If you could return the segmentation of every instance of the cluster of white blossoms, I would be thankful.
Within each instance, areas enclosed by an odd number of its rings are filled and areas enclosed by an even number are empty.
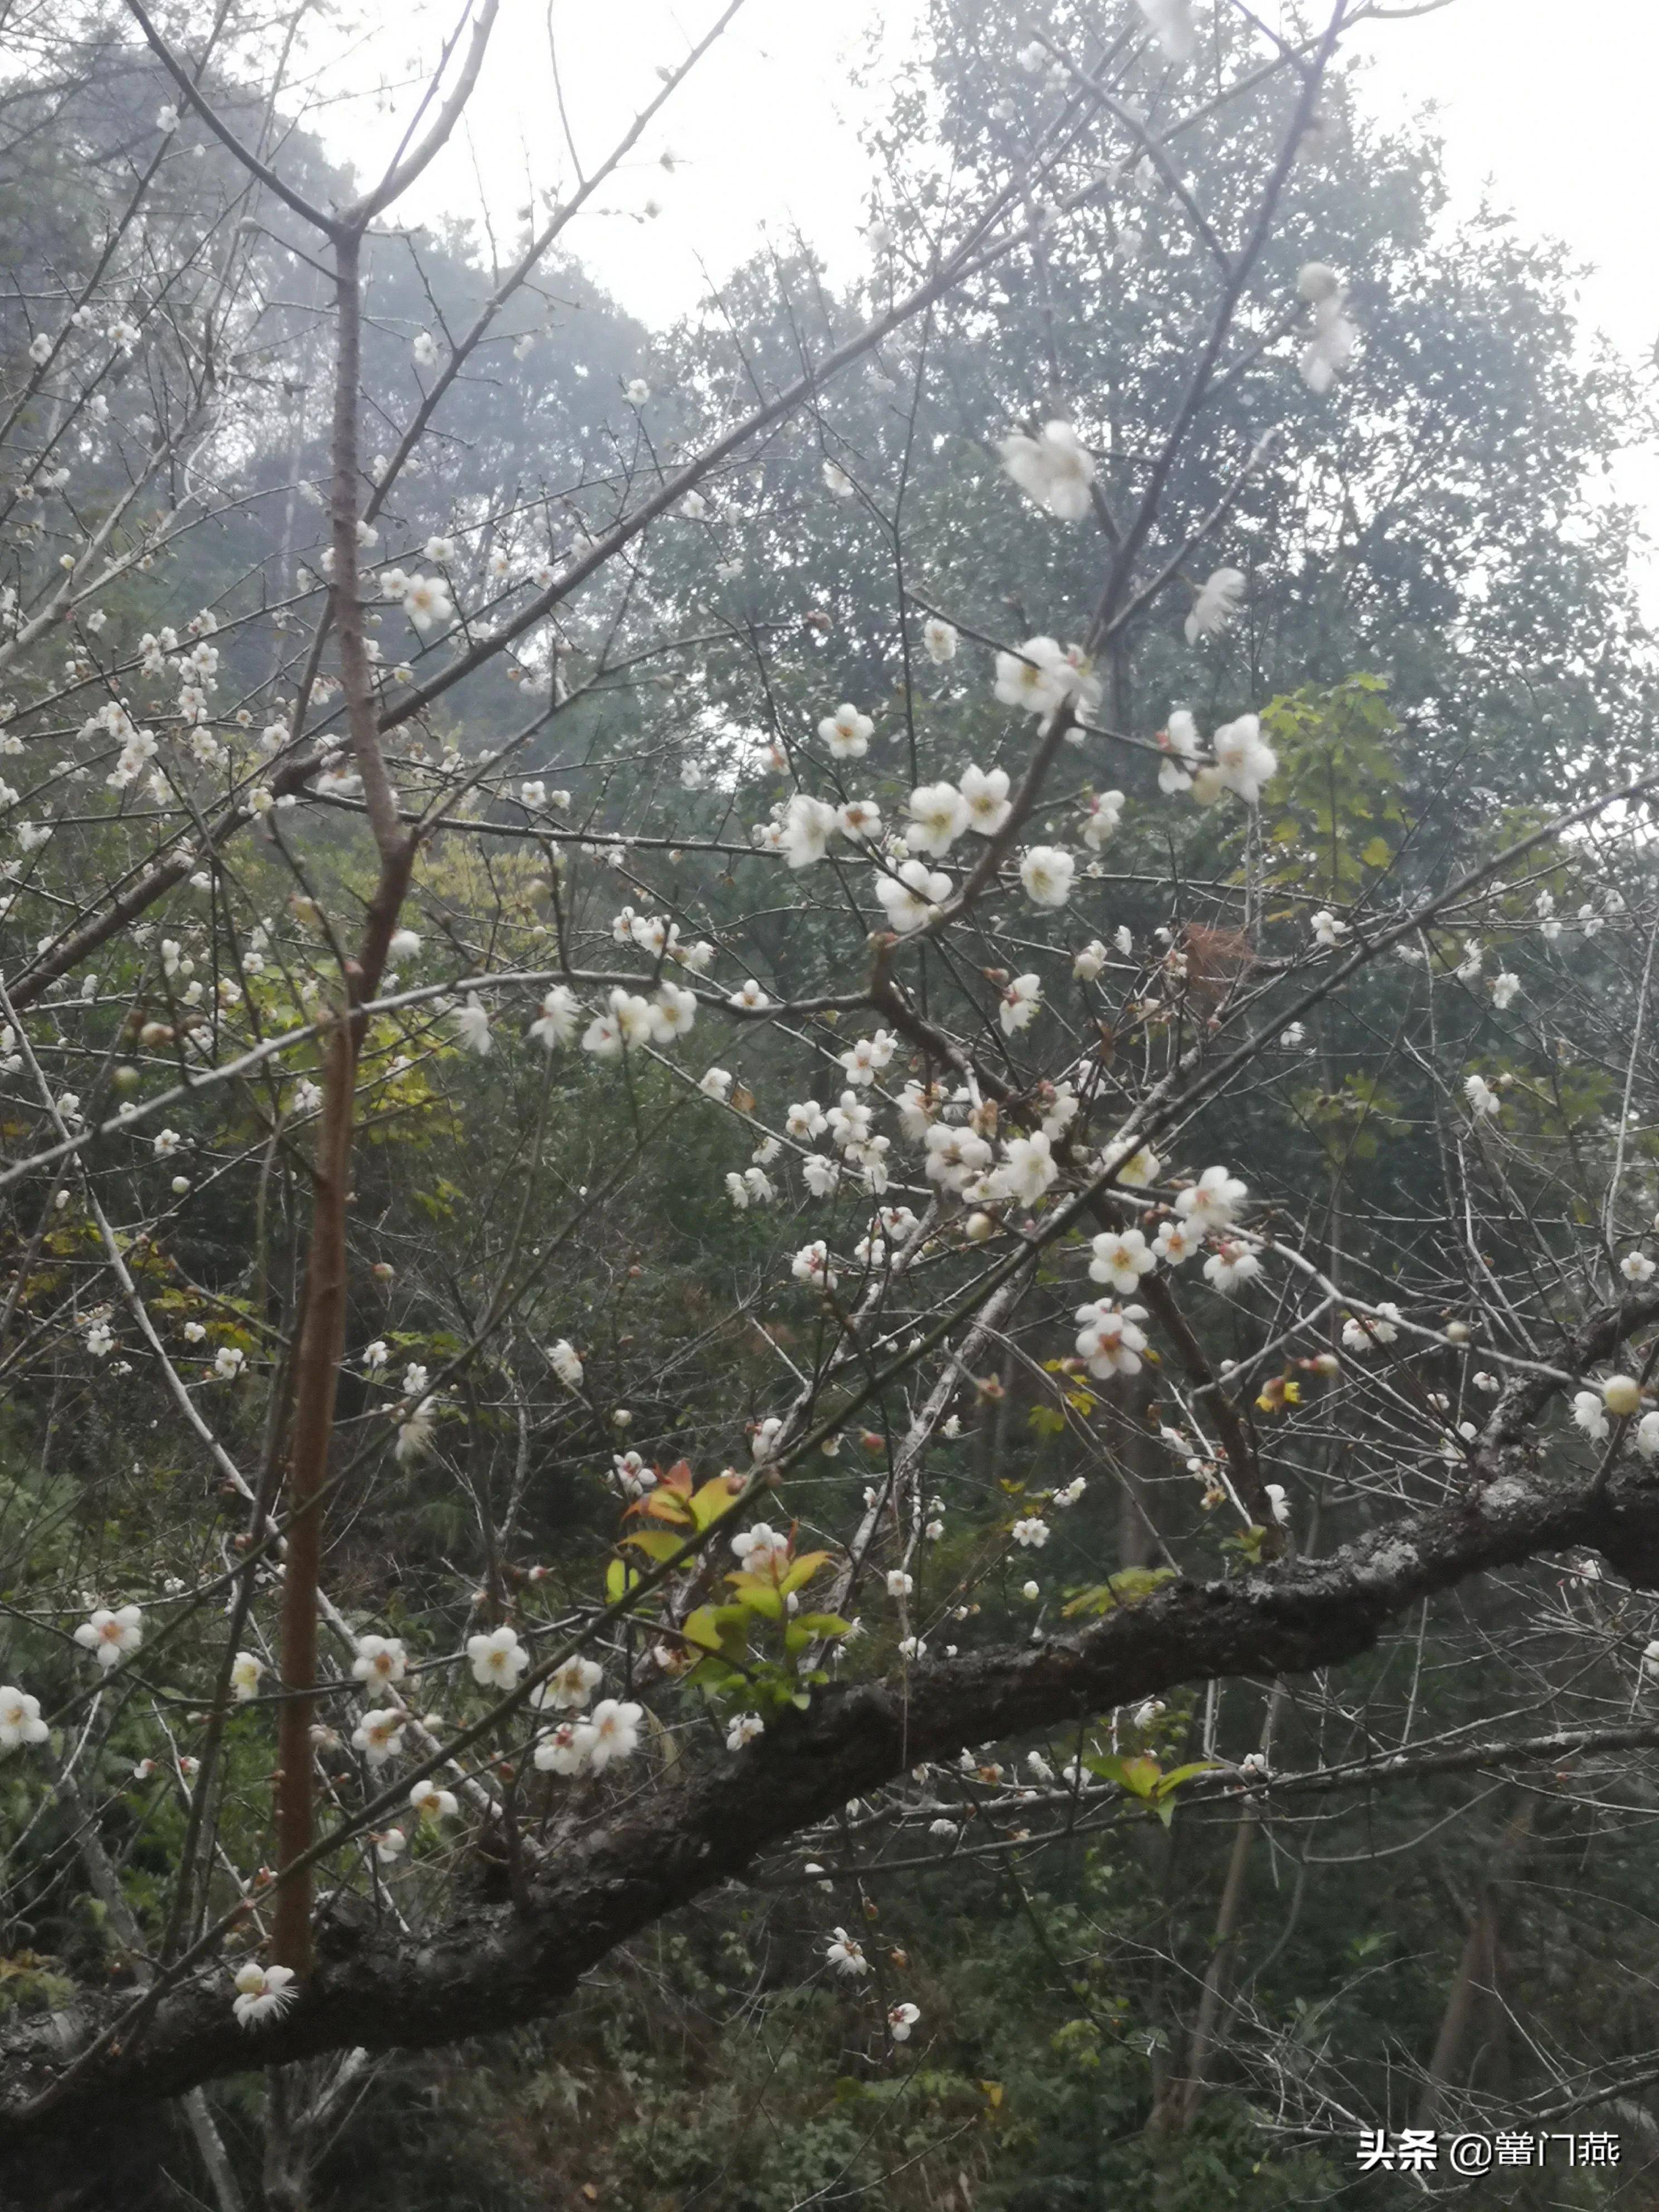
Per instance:
[[[630,1759],[638,1749],[644,1709],[638,1704],[608,1698],[599,1701],[586,1721],[561,1723],[538,1740],[532,1756],[537,1769],[568,1777],[603,1772],[610,1765]]]
[[[1051,636],[1041,635],[1030,637],[1016,649],[998,652],[994,663],[994,695],[999,702],[1041,718],[1044,727],[1054,714],[1069,705],[1079,717],[1092,713],[1101,702],[1101,685],[1082,649],[1075,645],[1063,647]]]
[[[1058,420],[1048,422],[1035,436],[1018,433],[1003,440],[998,447],[1005,470],[1019,489],[1036,504],[1061,520],[1079,520],[1090,512],[1096,466],[1093,455],[1069,423]]]
[[[1403,1316],[1398,1304],[1383,1300],[1362,1315],[1350,1313],[1345,1319],[1340,1337],[1344,1349],[1362,1355],[1379,1345],[1385,1346],[1396,1340]]]
[[[1642,1384],[1634,1377],[1618,1374],[1604,1378],[1597,1387],[1580,1389],[1572,1400],[1573,1421],[1594,1442],[1606,1442],[1611,1435],[1610,1419],[1626,1419],[1640,1414],[1634,1436],[1638,1449],[1646,1458],[1659,1456],[1659,1411],[1643,1412],[1644,1395]]]

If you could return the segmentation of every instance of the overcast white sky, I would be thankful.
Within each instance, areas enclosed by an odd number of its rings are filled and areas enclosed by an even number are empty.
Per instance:
[[[756,248],[764,222],[800,232],[825,255],[832,278],[860,265],[872,173],[858,135],[886,106],[882,58],[913,51],[927,0],[747,0],[734,24],[651,129],[613,188],[574,226],[568,243],[620,303],[649,325],[667,325]],[[1648,0],[1452,0],[1433,14],[1364,27],[1350,43],[1366,60],[1364,99],[1385,119],[1436,106],[1456,206],[1473,206],[1486,189],[1532,232],[1556,234],[1593,268],[1582,293],[1583,313],[1632,360],[1648,360],[1659,339],[1659,254],[1654,248],[1659,139],[1651,109],[1659,73],[1659,3]],[[547,63],[549,11],[556,31],[565,106],[580,155],[591,166],[657,89],[656,68],[678,60],[717,18],[725,0],[507,0],[465,131],[401,212],[428,221],[476,209],[481,184],[499,216],[569,182],[569,167]],[[384,125],[360,106],[340,109],[325,126],[339,149],[371,171]],[[1659,454],[1622,459],[1610,488],[1659,524]],[[453,21],[453,0],[412,0],[401,21],[413,45],[431,27]],[[357,51],[383,64],[387,42],[380,0],[372,0]],[[1644,577],[1650,618],[1659,623],[1659,562]],[[659,163],[665,147],[681,161],[672,176]],[[1284,0],[1256,0],[1270,17]],[[641,220],[648,198],[663,211]]]
[[[1436,14],[1364,28],[1354,43],[1370,58],[1369,100],[1385,117],[1432,101],[1440,108],[1455,190],[1472,202],[1486,182],[1531,229],[1555,231],[1599,268],[1585,289],[1586,310],[1632,354],[1650,350],[1659,336],[1659,257],[1652,243],[1659,159],[1652,105],[1659,70],[1659,7],[1641,0],[1455,0]],[[668,322],[704,289],[703,268],[721,276],[755,246],[761,218],[796,222],[837,268],[854,257],[870,177],[856,135],[882,99],[853,81],[871,42],[902,52],[923,12],[923,0],[751,0],[650,135],[603,214],[584,218],[572,240],[624,306],[651,323]],[[653,86],[653,67],[676,59],[719,12],[720,0],[554,0],[568,110],[583,154],[600,153]],[[434,173],[420,212],[474,204],[477,182],[461,164],[477,162],[498,202],[527,178],[548,187],[563,165],[559,120],[546,96],[546,10],[528,0],[507,0],[465,150]],[[653,165],[665,144],[685,161],[672,179]],[[628,216],[654,195],[664,212],[648,223]]]

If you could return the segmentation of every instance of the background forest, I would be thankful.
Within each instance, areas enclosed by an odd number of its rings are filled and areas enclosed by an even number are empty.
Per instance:
[[[1392,2204],[1419,2184],[1355,2170],[1362,2128],[1612,2130],[1618,2168],[1516,2172],[1477,2185],[1493,2202],[1589,2208],[1654,2202],[1659,2170],[1658,1715],[1649,1592],[1584,1542],[1494,1560],[1343,1665],[1279,1675],[1243,1665],[920,1763],[898,1790],[855,1797],[613,1949],[553,2014],[431,2050],[354,2049],[228,2075],[33,2170],[8,2203],[574,2212],[1060,2212]],[[714,474],[512,650],[479,641],[518,581],[603,541],[614,510],[742,410],[834,351],[908,283],[904,261],[962,181],[1000,173],[1043,99],[1068,95],[1029,40],[1120,58],[1148,33],[1142,10],[938,0],[872,149],[871,269],[843,297],[781,237],[688,320],[647,330],[607,298],[602,251],[561,243],[513,295],[386,499],[376,491],[445,343],[501,288],[512,256],[483,226],[379,228],[365,244],[362,445],[367,525],[442,575],[459,629],[439,649],[387,597],[376,671],[478,653],[467,679],[386,740],[404,786],[513,757],[426,848],[384,993],[531,967],[662,902],[777,1002],[844,990],[835,893],[775,897],[732,854],[781,788],[768,750],[848,701],[880,723],[866,781],[890,820],[940,749],[953,763],[993,758],[1009,720],[961,661],[928,658],[916,626],[948,615],[965,641],[1061,629],[1100,596],[1101,543],[1009,487],[997,441],[1085,395],[1103,480],[1136,494],[1205,327],[1214,266],[1182,202],[1238,237],[1300,92],[1292,70],[1249,102],[1195,102],[1175,185],[1126,155],[1109,185],[904,325]],[[1653,396],[1579,321],[1574,269],[1499,210],[1447,221],[1440,147],[1369,121],[1339,49],[1259,260],[1263,295],[1291,301],[1310,261],[1340,270],[1359,356],[1332,398],[1309,389],[1254,295],[1242,343],[1163,491],[1166,510],[1227,514],[1223,557],[1247,580],[1229,624],[1194,645],[1190,592],[1152,605],[1103,651],[1103,720],[1150,737],[1259,711],[1279,769],[1255,809],[1173,807],[1152,744],[1111,763],[1124,805],[1094,878],[1113,1004],[1078,1013],[1070,1054],[1104,1062],[1179,971],[1184,1019],[1200,1035],[1255,957],[1286,1005],[1303,951],[1357,941],[1561,808],[1646,773],[1659,663],[1632,575],[1645,556],[1609,465],[1655,435]],[[1593,1245],[1611,1267],[1659,1204],[1659,1066],[1646,1033],[1656,894],[1640,802],[1511,868],[1468,928],[1425,928],[1305,1019],[1269,1018],[1271,1048],[1183,1129],[1180,1158],[1224,1159],[1323,1280],[1442,1334],[1413,1344],[1349,1320],[1339,1295],[1310,1323],[1298,1277],[1193,1304],[1188,1326],[1207,1373],[1250,1372],[1240,1418],[1273,1462],[1267,1521],[1231,1516],[1166,1374],[1063,1364],[1077,1299],[1056,1251],[932,1437],[925,1476],[929,1646],[1061,1638],[1155,1589],[1171,1568],[1226,1577],[1278,1555],[1317,1559],[1391,1510],[1383,1467],[1447,1462],[1445,1422],[1488,1415],[1480,1347],[1462,1342],[1474,1297],[1551,1358],[1583,1310],[1570,1256]],[[360,1098],[326,1586],[350,1632],[447,1650],[457,1628],[580,1616],[620,1590],[627,1454],[702,1480],[825,1355],[826,1320],[787,1255],[826,1232],[730,1184],[770,1164],[675,1070],[638,1055],[625,1084],[578,1051],[482,1050],[456,998],[372,1030],[394,1059]],[[270,1863],[266,1778],[276,1763],[263,1696],[228,1708],[213,1776],[212,1845],[191,1789],[224,1615],[273,1666],[255,1621],[246,1512],[114,1299],[111,1224],[149,1314],[211,1361],[213,1435],[240,1466],[274,1464],[310,1232],[310,1127],[325,1054],[252,1060],[235,1088],[176,1104],[82,1186],[51,1161],[0,1194],[0,1672],[60,1717],[40,1753],[0,1757],[0,2024],[40,2021],[79,1988],[136,1989],[163,1954],[179,1870]],[[0,100],[1,353],[27,374],[39,301],[94,276],[133,185],[155,161],[141,236],[146,346],[117,354],[92,416],[63,432],[72,481],[9,463],[0,523],[9,564],[4,714],[60,827],[39,860],[3,828],[0,956],[9,988],[94,882],[136,879],[143,821],[98,817],[47,705],[90,647],[65,620],[19,629],[31,562],[55,556],[233,383],[239,405],[143,501],[185,519],[162,561],[126,568],[98,601],[122,651],[210,609],[225,701],[295,693],[292,654],[327,580],[329,271],[281,206],[247,215],[236,156],[189,113],[158,139],[157,109],[180,101],[122,10],[9,10]],[[5,1026],[0,1145],[19,1162],[41,1134],[18,1029],[46,1060],[62,1127],[116,1112],[131,1066],[147,1088],[188,1082],[185,990],[238,975],[254,1043],[314,1014],[296,942],[372,887],[364,799],[337,756],[302,836],[246,841]],[[229,1574],[153,1676],[89,1709],[80,1612]],[[209,72],[218,112],[319,205],[343,205],[364,182],[271,108],[248,26]],[[885,1399],[787,1477],[803,1552],[902,1449]],[[409,1873],[461,1899],[498,1903],[516,1877],[471,1828],[406,1824]],[[730,1097],[763,1111],[799,1093],[803,1018],[722,1036]],[[921,1013],[982,1000],[986,1031],[1010,969],[1044,964],[1012,903],[994,953],[969,948]],[[649,1730],[673,1788],[676,1761],[730,1744],[731,1709],[674,1681]],[[825,1678],[882,1674],[918,1632],[873,1599]],[[1061,757],[1036,825],[1061,831],[1103,781],[1091,757]],[[396,1449],[380,1370],[443,1375],[444,1404],[406,1382]],[[356,1788],[349,1725],[319,1753],[325,1790]],[[651,1622],[623,1622],[605,1658],[631,1685]],[[211,12],[178,9],[163,27],[179,52],[209,44]],[[33,438],[55,405],[14,378],[4,400]],[[1358,1410],[1329,1379],[1389,1347]],[[641,831],[633,859],[574,834],[599,823]],[[550,804],[573,826],[568,866],[536,829]],[[1121,97],[1163,97],[1154,44]],[[874,1969],[836,1972],[833,1937],[850,1930]],[[1073,1775],[1061,1814],[1019,1793]]]

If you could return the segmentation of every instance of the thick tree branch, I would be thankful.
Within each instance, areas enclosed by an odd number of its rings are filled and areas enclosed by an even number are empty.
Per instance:
[[[1305,1673],[1358,1657],[1406,1610],[1475,1576],[1568,1547],[1592,1546],[1638,1585],[1659,1588],[1659,1484],[1644,1462],[1626,1468],[1598,1496],[1593,1477],[1568,1480],[1541,1453],[1534,1424],[1552,1387],[1531,1380],[1506,1396],[1463,1493],[1434,1510],[1403,1517],[1324,1560],[1299,1561],[1225,1582],[1176,1581],[1075,1637],[914,1665],[904,1678],[826,1690],[806,1714],[780,1721],[759,1743],[659,1795],[645,1792],[565,1838],[529,1889],[529,1911],[483,1905],[417,1938],[379,1923],[367,1903],[342,1894],[320,1919],[315,1971],[290,2014],[243,2039],[230,2027],[228,1977],[217,1967],[166,1996],[130,2048],[106,2049],[54,2103],[51,2084],[100,2033],[125,1996],[87,2000],[70,2011],[28,2020],[1,2040],[0,2146],[64,2135],[113,2105],[168,2097],[252,2063],[283,2063],[354,2045],[379,2051],[444,2044],[550,2014],[613,1948],[722,1881],[735,1879],[851,1796],[877,1790],[916,1763],[994,1736],[1059,1726],[1200,1680]],[[1601,1317],[1577,1348],[1594,1359],[1616,1340],[1617,1318]]]

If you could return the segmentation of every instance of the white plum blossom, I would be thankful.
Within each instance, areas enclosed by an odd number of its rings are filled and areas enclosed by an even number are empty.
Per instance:
[[[411,355],[417,366],[430,368],[437,364],[438,350],[435,340],[430,332],[423,331],[416,334],[411,343]]]
[[[264,2021],[279,2016],[297,1996],[293,1970],[279,1964],[263,1967],[250,1960],[235,1971],[234,1984],[238,1993],[233,2002],[233,2014],[239,2025],[251,2029]]]
[[[958,633],[953,625],[941,617],[931,617],[925,623],[922,634],[924,647],[930,659],[937,665],[944,665],[955,658],[958,646]]]
[[[1285,1490],[1282,1485],[1269,1483],[1264,1486],[1264,1492],[1273,1520],[1279,1526],[1288,1526],[1291,1519],[1291,1510]]]
[[[1224,634],[1237,618],[1249,583],[1244,573],[1234,568],[1221,568],[1212,572],[1200,590],[1185,622],[1185,636],[1190,645],[1201,637]]]
[[[605,1698],[593,1708],[590,1720],[577,1731],[587,1764],[596,1773],[612,1762],[631,1758],[637,1750],[644,1709],[638,1704]]]
[[[994,1176],[998,1194],[1031,1205],[1042,1196],[1058,1177],[1059,1164],[1053,1158],[1050,1138],[1041,1130],[1029,1136],[1011,1138],[1004,1147],[1004,1158]]]
[[[1277,754],[1261,737],[1258,716],[1247,714],[1217,729],[1212,740],[1216,777],[1249,806],[1257,805],[1263,788],[1279,769]]]
[[[1656,1262],[1638,1251],[1632,1251],[1620,1262],[1620,1272],[1632,1285],[1641,1286],[1651,1280],[1656,1272]]]
[[[1093,939],[1073,956],[1073,974],[1079,980],[1087,982],[1095,981],[1105,968],[1109,956],[1106,947],[1099,939]]]
[[[1004,469],[1018,486],[1035,503],[1060,520],[1076,521],[1088,514],[1096,469],[1094,458],[1070,424],[1061,421],[1051,421],[1034,437],[1018,433],[1000,441],[999,451]]]
[[[1015,652],[999,652],[995,661],[994,696],[1001,703],[1019,708],[1029,714],[1047,718],[1074,697],[1085,712],[1099,701],[1099,684],[1077,648],[1063,648],[1052,637],[1038,636],[1027,639]]]
[[[582,1048],[599,1059],[619,1059],[625,1047],[635,1048],[647,1044],[653,1037],[652,1006],[645,998],[615,987],[611,993],[608,1012],[594,1019],[582,1036]]]
[[[40,1698],[12,1685],[0,1686],[0,1752],[35,1746],[47,1741],[49,1732],[46,1723],[40,1717]]]
[[[1585,1389],[1576,1393],[1573,1399],[1573,1419],[1576,1424],[1593,1442],[1605,1441],[1610,1434],[1610,1428],[1601,1395],[1599,1391]]]
[[[729,1724],[725,1740],[726,1750],[737,1753],[764,1734],[765,1723],[759,1715],[744,1712],[735,1717]]]
[[[466,1650],[474,1680],[485,1688],[512,1690],[530,1662],[530,1655],[520,1643],[513,1627],[504,1625],[487,1632],[477,1633],[468,1638]]]
[[[1521,989],[1521,978],[1512,971],[1502,970],[1493,978],[1491,987],[1492,1002],[1496,1010],[1501,1012],[1507,1010]]]
[[[538,1740],[532,1755],[538,1770],[570,1775],[580,1772],[586,1763],[586,1724],[574,1722],[562,1723]]]
[[[1345,1322],[1341,1335],[1342,1345],[1350,1352],[1363,1353],[1370,1351],[1375,1344],[1390,1344],[1397,1340],[1401,1316],[1398,1304],[1385,1301],[1378,1304],[1371,1313],[1364,1316],[1350,1315]]]
[[[82,1648],[94,1653],[100,1667],[112,1668],[141,1647],[143,1641],[143,1613],[137,1604],[129,1604],[118,1609],[97,1608],[74,1631],[74,1641]]]
[[[1501,1101],[1498,1094],[1481,1075],[1476,1073],[1466,1078],[1463,1091],[1471,1112],[1476,1118],[1494,1117],[1500,1112]]]
[[[584,1376],[583,1363],[568,1340],[560,1339],[548,1348],[546,1356],[557,1378],[571,1390],[580,1389]]]
[[[233,1381],[240,1376],[246,1364],[246,1352],[239,1346],[222,1346],[215,1352],[214,1371],[221,1379]]]
[[[412,1784],[409,1795],[410,1805],[424,1824],[435,1825],[444,1820],[456,1818],[459,1809],[458,1801],[454,1794],[440,1787],[429,1778]]]
[[[673,1042],[689,1032],[694,1024],[698,1005],[694,992],[667,981],[661,984],[650,1010],[651,1033],[658,1043]]]
[[[739,1212],[747,1211],[752,1206],[763,1206],[771,1203],[776,1196],[775,1186],[759,1166],[755,1165],[739,1173],[728,1171],[725,1178],[725,1184],[731,1203]]]
[[[374,1633],[367,1633],[356,1638],[356,1653],[351,1671],[355,1680],[375,1688],[402,1682],[407,1671],[407,1653],[401,1639],[386,1638]]]
[[[1297,288],[1300,297],[1314,306],[1313,333],[1302,351],[1298,368],[1304,384],[1317,396],[1328,392],[1336,375],[1349,365],[1359,332],[1346,312],[1346,286],[1336,272],[1323,263],[1308,263],[1299,271]]]
[[[815,865],[827,855],[830,837],[841,825],[838,810],[827,802],[806,793],[795,793],[790,799],[784,813],[780,845],[792,871]]]
[[[960,795],[967,811],[967,829],[982,836],[993,836],[1005,826],[1012,811],[1009,773],[999,768],[986,772],[971,764],[963,770],[959,786]]]
[[[901,2002],[889,2008],[887,2016],[890,2037],[896,2044],[902,2044],[908,2039],[915,2027],[921,2017],[920,2008],[913,2002]]]
[[[1085,808],[1081,834],[1085,843],[1093,851],[1099,852],[1115,833],[1121,823],[1126,795],[1120,790],[1114,789],[1092,795]]]
[[[234,1698],[239,1702],[250,1702],[258,1693],[259,1682],[265,1671],[264,1662],[253,1654],[242,1650],[235,1654],[230,1676],[230,1686]]]
[[[818,733],[829,747],[833,757],[838,759],[862,758],[866,753],[875,726],[872,719],[856,709],[850,702],[843,702],[834,714],[818,722]]]
[[[1136,1374],[1142,1369],[1141,1353],[1147,1349],[1147,1338],[1137,1324],[1141,1316],[1139,1308],[1117,1309],[1103,1299],[1079,1308],[1076,1318],[1083,1325],[1076,1340],[1077,1353],[1087,1361],[1091,1372],[1100,1378],[1116,1374]]]
[[[773,1456],[784,1430],[784,1422],[780,1416],[769,1416],[757,1424],[750,1441],[751,1458],[757,1465],[763,1464]],[[750,1533],[760,1534],[760,1529]]]
[[[820,1290],[834,1290],[839,1279],[830,1263],[827,1244],[822,1238],[801,1248],[795,1255],[791,1266],[794,1279]]]
[[[493,1048],[489,1013],[476,993],[469,993],[465,1005],[454,1013],[453,1020],[458,1040],[465,1048],[480,1057],[488,1056]]]
[[[1194,1184],[1178,1193],[1175,1201],[1176,1212],[1200,1233],[1217,1232],[1228,1227],[1248,1195],[1248,1186],[1221,1165],[1207,1167]]]
[[[1089,1269],[1090,1279],[1109,1286],[1123,1296],[1132,1296],[1138,1288],[1141,1278],[1154,1268],[1156,1261],[1141,1230],[1132,1228],[1120,1231],[1097,1235],[1092,1241],[1092,1260]]]
[[[963,1191],[988,1169],[993,1158],[990,1144],[970,1131],[938,1122],[928,1128],[924,1140],[926,1148],[925,1172],[928,1179],[954,1191]]]
[[[1161,766],[1158,778],[1159,788],[1168,795],[1190,789],[1200,764],[1200,743],[1194,718],[1188,709],[1176,709],[1170,714],[1165,728],[1157,733],[1157,742],[1168,757]]]
[[[910,934],[924,927],[951,891],[951,878],[942,871],[931,871],[921,858],[901,862],[893,874],[877,876],[874,887],[877,897],[885,912],[889,927],[898,935]]]
[[[1632,1376],[1616,1375],[1604,1379],[1601,1386],[1602,1401],[1609,1413],[1620,1418],[1626,1418],[1638,1413],[1641,1407],[1643,1393],[1640,1383]]]
[[[763,1522],[754,1522],[754,1525],[732,1537],[732,1556],[746,1575],[757,1575],[774,1583],[790,1567],[790,1540]]]
[[[1036,907],[1054,909],[1066,904],[1070,897],[1076,863],[1073,856],[1060,848],[1037,846],[1028,848],[1020,860],[1020,878],[1027,896]]]
[[[414,627],[423,634],[435,625],[449,623],[454,619],[454,606],[443,580],[416,575],[408,578],[398,596],[404,611]]]
[[[905,833],[907,844],[912,851],[942,858],[970,826],[970,811],[963,793],[947,781],[914,789],[908,801],[909,825]]]
[[[408,1725],[410,1715],[398,1707],[374,1709],[366,1713],[353,1732],[352,1747],[362,1753],[371,1768],[384,1765],[401,1749],[404,1729]]]
[[[857,487],[851,477],[837,464],[827,459],[822,464],[821,474],[823,483],[833,496],[844,501],[850,501],[857,496]]]
[[[872,1970],[861,1946],[843,1927],[836,1927],[827,1942],[826,1962],[845,1978],[856,1978],[868,1975]]]
[[[1040,1009],[1042,988],[1040,977],[1033,972],[1013,977],[1002,990],[998,1018],[1004,1033],[1011,1036],[1028,1027],[1036,1019]]]
[[[581,1013],[578,1000],[568,986],[556,983],[544,996],[538,1018],[531,1024],[527,1033],[532,1040],[541,1042],[549,1052],[571,1042],[575,1036]]]
[[[1179,1267],[1192,1256],[1201,1243],[1202,1232],[1191,1223],[1177,1218],[1163,1222],[1157,1231],[1152,1249],[1157,1258],[1171,1268]]]
[[[1261,1272],[1261,1264],[1256,1254],[1247,1246],[1234,1240],[1224,1240],[1205,1262],[1203,1272],[1206,1279],[1219,1291],[1228,1292],[1258,1277]]]
[[[1338,918],[1328,909],[1321,909],[1310,916],[1310,926],[1316,943],[1322,947],[1335,948],[1348,933],[1348,925]]]
[[[1014,1543],[1026,1549],[1041,1548],[1047,1544],[1052,1533],[1048,1524],[1040,1517],[1033,1516],[1018,1520],[1012,1524],[1011,1534]]]
[[[576,1654],[553,1672],[538,1691],[535,1700],[541,1708],[564,1711],[585,1711],[604,1674],[599,1664]]]
[[[856,1085],[866,1087],[873,1084],[876,1076],[890,1064],[897,1041],[891,1032],[878,1030],[872,1037],[857,1039],[849,1049],[837,1056],[849,1082]]]

